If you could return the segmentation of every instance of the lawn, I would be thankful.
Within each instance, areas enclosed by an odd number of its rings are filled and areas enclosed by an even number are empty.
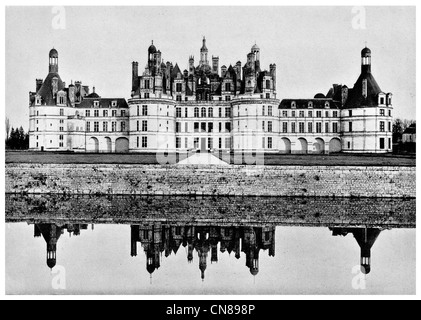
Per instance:
[[[381,155],[359,154],[303,155],[279,154],[264,154],[264,165],[279,165],[284,166],[289,165],[312,166],[320,165],[327,166],[415,166],[416,162],[415,155],[397,155],[389,154]],[[5,159],[6,163],[32,163],[55,164],[159,164],[155,154],[144,153],[116,154],[108,154],[70,153],[48,152],[14,151],[7,151]],[[231,154],[230,159],[231,163],[240,164],[244,163],[243,158]],[[173,159],[181,160],[185,158],[186,154],[170,154]],[[222,154],[224,160],[229,154]],[[217,156],[221,157],[221,155],[215,154]]]

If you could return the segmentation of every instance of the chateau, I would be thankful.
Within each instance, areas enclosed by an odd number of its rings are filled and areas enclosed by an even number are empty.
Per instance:
[[[309,153],[351,152],[360,153],[384,153],[392,151],[392,93],[383,93],[371,72],[371,50],[365,47],[361,52],[361,73],[353,88],[335,84],[326,94],[318,93],[311,99],[278,99],[276,89],[276,64],[270,64],[268,71],[260,66],[260,48],[255,44],[251,49],[244,64],[240,61],[227,66],[219,66],[219,56],[210,56],[203,37],[199,63],[190,55],[186,69],[182,72],[178,65],[163,61],[161,52],[152,43],[147,50],[147,62],[144,71],[140,73],[138,62],[132,62],[132,85],[130,98],[103,98],[78,81],[67,86],[61,79],[58,72],[58,52],[53,48],[49,54],[49,72],[45,80],[36,79],[36,91],[29,93],[30,123],[30,149],[46,151],[103,152],[186,152],[196,150],[236,152]]]

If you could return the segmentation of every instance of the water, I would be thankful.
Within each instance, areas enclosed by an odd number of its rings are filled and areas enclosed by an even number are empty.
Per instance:
[[[7,294],[123,294],[152,295],[163,294],[216,295],[351,294],[415,294],[415,200],[355,199],[194,198],[176,197],[145,198],[125,197],[93,197],[17,196],[7,195],[6,200],[6,288]],[[366,263],[361,268],[361,255],[364,261],[370,256],[370,269]]]

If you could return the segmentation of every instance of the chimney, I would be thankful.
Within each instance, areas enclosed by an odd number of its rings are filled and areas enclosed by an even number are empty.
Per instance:
[[[43,84],[43,80],[41,79],[36,79],[36,93],[39,91]]]
[[[218,74],[219,64],[219,57],[216,57],[212,56],[212,72]]]
[[[139,86],[138,81],[138,62],[132,62],[132,91],[136,91]]]

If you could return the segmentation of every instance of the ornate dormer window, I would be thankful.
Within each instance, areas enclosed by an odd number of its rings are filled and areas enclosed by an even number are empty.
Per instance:
[[[308,104],[308,108],[313,108],[313,101],[309,101]]]
[[[94,101],[94,107],[99,107],[99,101]]]
[[[291,103],[291,108],[296,108],[296,103],[297,102],[293,101]]]
[[[327,100],[325,103],[325,108],[330,108],[330,104]]]
[[[117,107],[117,100],[116,102],[115,100],[111,102],[111,107]]]

